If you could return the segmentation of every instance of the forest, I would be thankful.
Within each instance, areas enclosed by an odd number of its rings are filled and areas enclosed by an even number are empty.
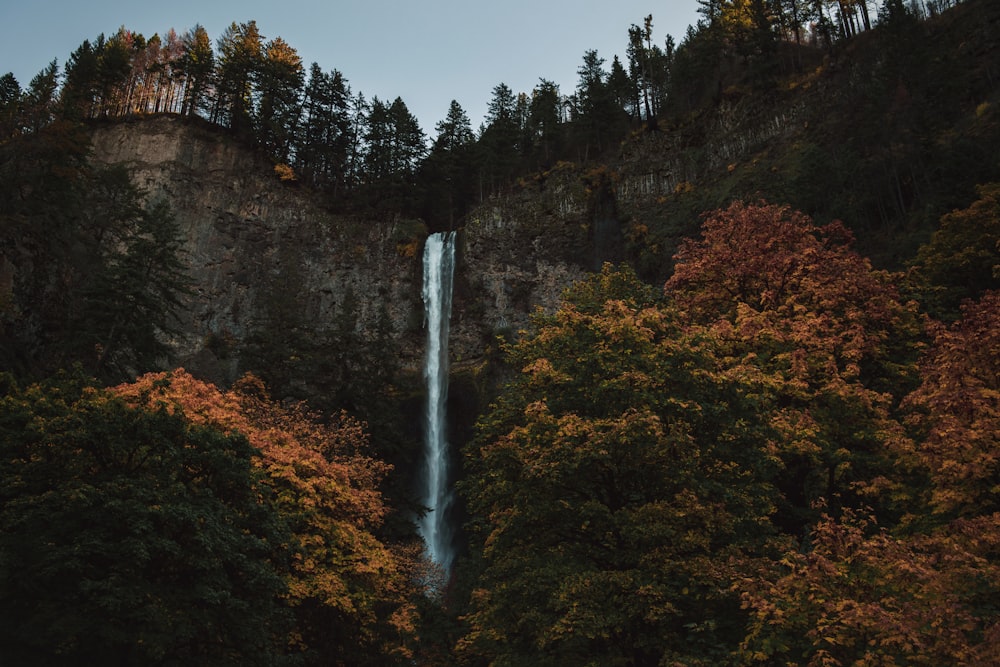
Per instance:
[[[214,43],[202,27],[147,38],[125,29],[81,43],[61,70],[54,61],[24,88],[8,73],[0,81],[0,663],[14,665],[835,665],[992,665],[1000,663],[1000,71],[1000,7],[993,1],[698,0],[700,19],[679,41],[654,42],[652,15],[623,30],[625,62],[587,51],[571,95],[548,80],[521,94],[499,83],[478,129],[455,101],[429,139],[401,100],[365,99],[337,69],[306,68],[288,42],[262,37],[255,22],[233,24]],[[530,329],[498,341],[488,360],[482,411],[461,450],[464,549],[449,574],[429,563],[393,481],[392,445],[400,407],[385,398],[395,371],[379,358],[386,339],[359,341],[347,333],[325,343],[371,368],[321,399],[292,400],[269,383],[288,354],[241,350],[253,369],[230,387],[215,386],[167,363],[176,314],[193,286],[184,269],[182,236],[168,206],[147,200],[126,169],[89,162],[88,127],[172,114],[258,150],[284,187],[314,189],[330,209],[360,216],[418,218],[428,230],[457,229],[491,197],[536,192],[553,172],[577,174],[595,192],[612,191],[627,160],[674,160],[686,178],[654,205],[625,212],[622,262],[607,264],[567,290],[557,310],[535,314]],[[718,168],[706,151],[714,110],[737,107],[771,111],[793,104],[803,107],[800,133]]]

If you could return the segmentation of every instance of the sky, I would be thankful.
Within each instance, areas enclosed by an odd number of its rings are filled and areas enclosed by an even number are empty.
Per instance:
[[[214,45],[228,24],[254,21],[265,40],[280,37],[298,52],[307,71],[314,61],[326,72],[336,69],[344,75],[353,91],[390,102],[400,96],[430,138],[436,135],[433,127],[446,116],[451,100],[458,100],[476,130],[482,122],[494,87],[503,82],[515,92],[530,92],[541,77],[557,83],[565,95],[574,92],[584,52],[594,49],[605,61],[607,71],[615,54],[625,63],[628,27],[633,24],[642,25],[645,15],[653,15],[653,40],[662,46],[670,33],[679,44],[689,25],[697,21],[698,0],[302,0],[244,1],[188,0],[0,0],[0,21],[6,35],[0,42],[0,74],[12,72],[23,89],[54,58],[61,70],[70,54],[85,40],[115,33],[122,26],[148,37],[174,29],[179,35],[198,24],[205,27]]]

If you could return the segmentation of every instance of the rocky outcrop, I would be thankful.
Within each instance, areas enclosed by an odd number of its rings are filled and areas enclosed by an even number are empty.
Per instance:
[[[273,307],[274,298],[285,299],[283,313],[291,303],[299,318],[319,334],[343,323],[347,307],[359,335],[365,337],[387,316],[394,345],[392,351],[403,370],[419,371],[424,347],[421,293],[421,247],[426,232],[420,222],[367,220],[332,214],[310,190],[280,180],[271,166],[228,135],[178,117],[163,116],[94,127],[92,135],[93,159],[101,163],[123,163],[150,200],[167,200],[185,238],[185,257],[195,288],[183,312],[179,335],[172,342],[176,363],[205,378],[226,384],[243,372],[237,350]],[[450,346],[453,364],[476,363],[498,334],[510,334],[526,327],[535,308],[554,310],[565,288],[602,260],[591,230],[589,196],[579,177],[567,166],[539,177],[532,187],[479,208],[460,232]]]
[[[195,288],[186,305],[179,328],[182,334],[172,341],[178,364],[217,382],[231,382],[241,371],[238,354],[231,354],[264,317],[274,298],[286,300],[283,311],[297,313],[296,321],[308,323],[319,333],[343,321],[349,301],[353,312],[348,314],[361,336],[372,329],[380,316],[387,315],[397,347],[389,353],[398,354],[403,368],[414,368],[420,364],[420,263],[401,221],[376,222],[335,215],[323,209],[314,194],[293,184],[282,182],[266,162],[226,135],[176,117],[166,116],[96,127],[92,134],[93,160],[105,163],[124,163],[151,200],[167,200],[185,236],[185,258]]]

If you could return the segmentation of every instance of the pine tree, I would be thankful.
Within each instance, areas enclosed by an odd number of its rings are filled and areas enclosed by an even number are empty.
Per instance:
[[[459,103],[453,99],[445,119],[437,123],[435,128],[437,135],[426,158],[422,163],[420,169],[421,188],[424,192],[424,218],[452,229],[473,200],[475,172],[474,153],[475,139],[469,118]]]
[[[313,63],[310,69],[309,80],[304,92],[303,103],[303,116],[295,148],[295,165],[306,181],[318,186],[331,188],[335,195],[347,184],[349,172],[348,162],[351,150],[350,90],[342,74],[336,70],[325,74],[317,64]]]
[[[279,164],[289,162],[293,139],[300,123],[302,110],[300,98],[304,82],[304,72],[300,58],[295,50],[279,37],[267,42],[256,80],[257,100],[254,117],[255,137],[270,157]]]
[[[182,37],[183,47],[183,55],[177,65],[184,78],[185,84],[181,113],[185,115],[193,115],[206,110],[207,96],[212,84],[215,67],[215,57],[208,34],[203,26],[197,25]]]
[[[492,90],[492,97],[488,105],[485,123],[479,138],[479,146],[481,153],[480,189],[482,198],[486,193],[491,193],[511,182],[520,161],[520,153],[523,149],[520,143],[522,127],[517,109],[517,99],[509,86],[501,82]]]
[[[254,21],[242,24],[232,23],[218,40],[218,53],[216,89],[216,96],[211,121],[228,127],[240,134],[249,132],[252,126],[254,82],[260,70],[263,54],[262,38]]]

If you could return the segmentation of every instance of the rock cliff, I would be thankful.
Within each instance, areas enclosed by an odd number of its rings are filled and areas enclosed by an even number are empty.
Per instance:
[[[92,135],[93,161],[125,164],[151,200],[162,199],[169,203],[185,238],[185,259],[195,287],[182,316],[181,333],[172,343],[178,364],[199,375],[224,384],[232,381],[243,371],[237,350],[266,314],[274,297],[288,301],[317,335],[342,323],[346,307],[360,337],[368,336],[387,314],[399,366],[405,371],[417,372],[423,352],[420,249],[426,232],[417,221],[375,221],[334,214],[309,190],[281,180],[266,162],[228,135],[176,117],[164,116],[94,127]],[[585,194],[576,178],[554,176],[550,185],[482,206],[460,234],[451,349],[454,363],[476,363],[496,334],[525,327],[535,307],[554,308],[561,291],[595,262]]]
[[[244,146],[217,131],[192,124],[176,117],[160,117],[97,127],[92,134],[93,159],[103,163],[124,163],[150,198],[167,200],[185,236],[186,261],[195,287],[181,322],[182,335],[172,342],[178,364],[218,382],[232,381],[241,371],[238,355],[225,353],[236,348],[265,316],[265,296],[292,301],[301,322],[312,323],[318,333],[330,328],[350,298],[356,327],[362,335],[372,328],[382,309],[387,313],[403,367],[412,367],[419,358],[419,336],[420,280],[419,257],[403,242],[399,230],[403,223],[358,220],[329,213],[312,192],[280,180],[270,167]],[[271,286],[281,284],[285,292],[275,295]]]

